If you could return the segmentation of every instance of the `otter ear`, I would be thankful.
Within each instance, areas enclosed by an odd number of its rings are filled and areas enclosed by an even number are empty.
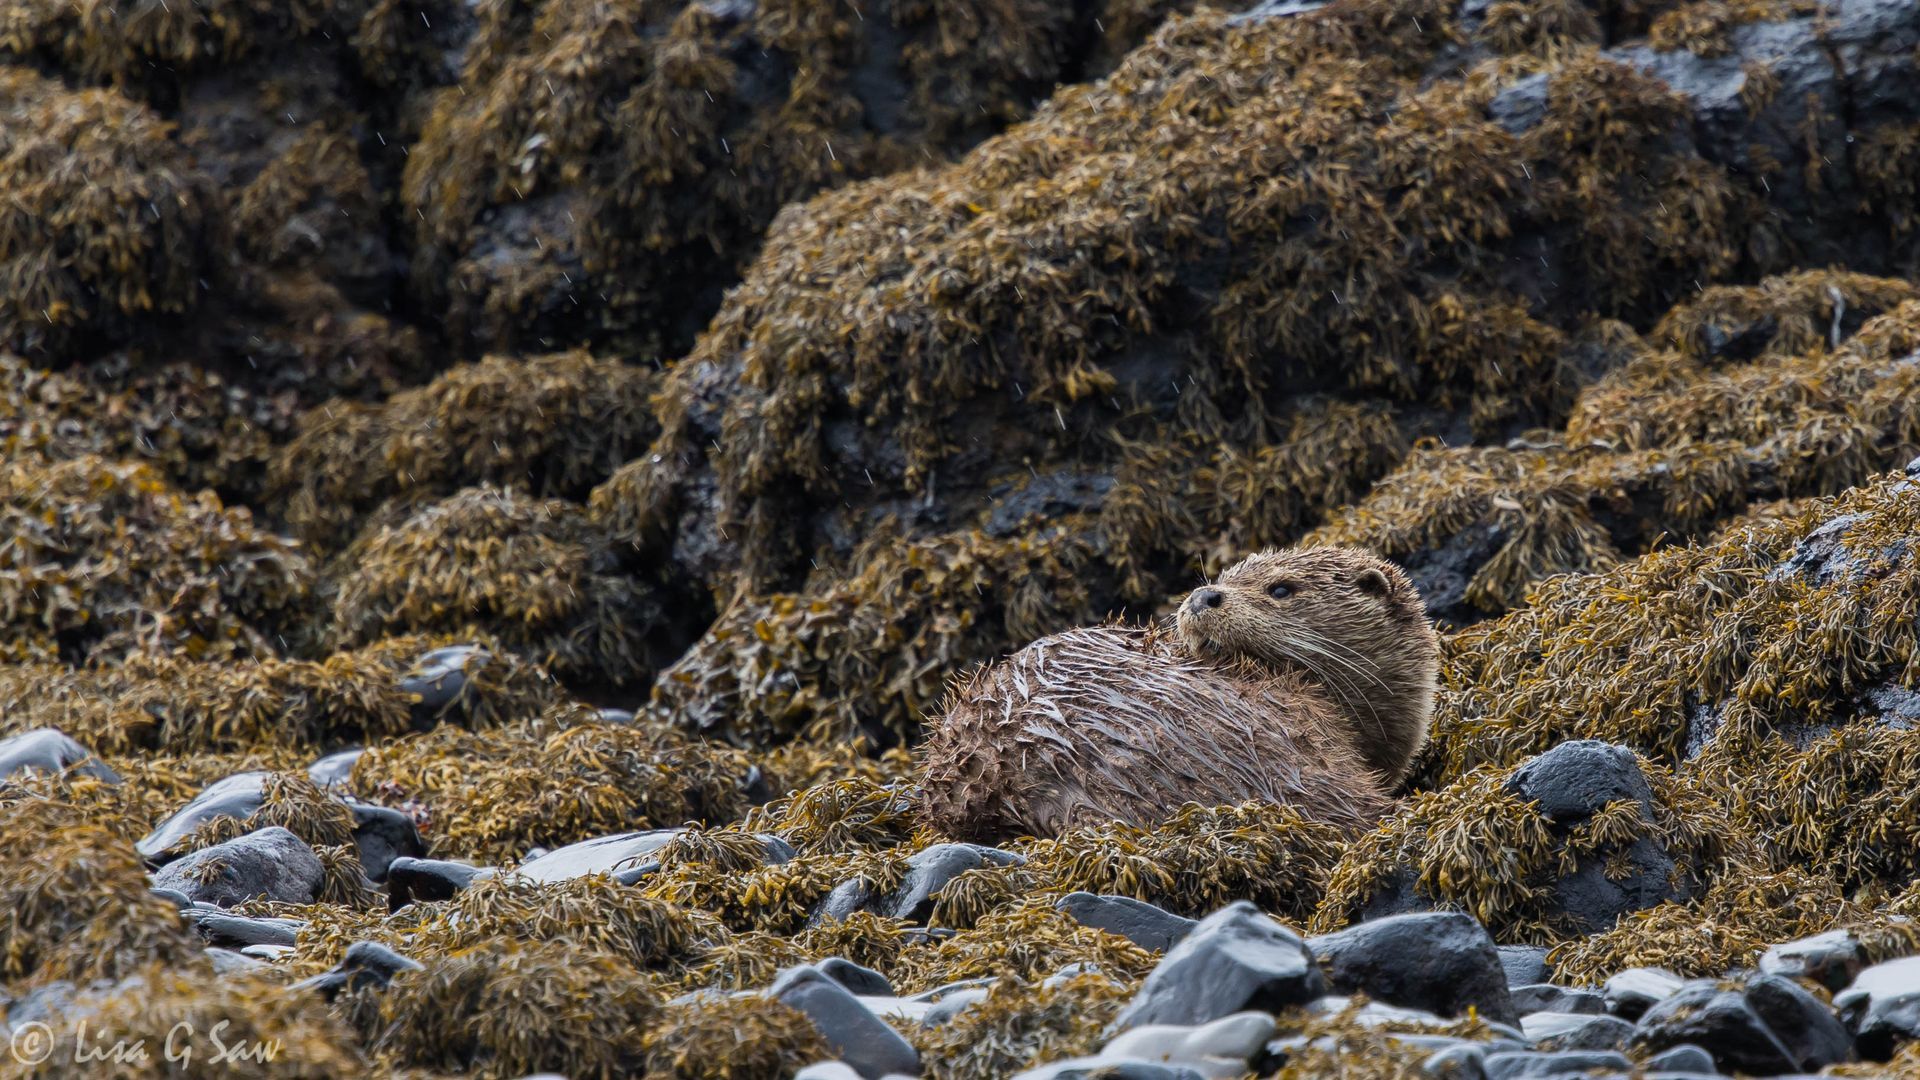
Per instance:
[[[1360,572],[1353,582],[1361,592],[1385,598],[1389,595],[1391,587],[1386,575],[1377,569],[1370,568]]]

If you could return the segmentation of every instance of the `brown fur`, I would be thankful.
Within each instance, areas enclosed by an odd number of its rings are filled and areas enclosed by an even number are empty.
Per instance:
[[[1215,805],[1257,800],[1291,804],[1317,819],[1354,829],[1370,827],[1393,805],[1390,794],[1425,741],[1438,669],[1438,643],[1417,593],[1398,568],[1358,550],[1332,548],[1265,552],[1250,557],[1187,597],[1173,629],[1083,628],[1038,640],[1005,660],[977,671],[954,689],[922,749],[921,805],[931,825],[952,836],[980,840],[1054,835],[1077,825],[1113,821],[1151,826],[1187,802]],[[1291,588],[1284,598],[1271,595],[1276,584]]]

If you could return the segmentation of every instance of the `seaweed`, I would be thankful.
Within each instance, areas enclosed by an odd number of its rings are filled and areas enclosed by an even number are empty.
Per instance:
[[[1003,978],[988,989],[987,996],[942,1025],[917,1027],[911,1034],[933,1080],[994,1080],[1046,1062],[1096,1052],[1104,1039],[1107,1027],[1131,995],[1131,987],[1098,973],[1080,973],[1057,983],[1038,984]]]

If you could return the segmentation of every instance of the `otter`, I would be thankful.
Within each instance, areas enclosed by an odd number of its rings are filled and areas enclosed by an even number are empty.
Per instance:
[[[929,825],[956,838],[990,843],[1018,836],[1052,837],[1074,827],[1107,822],[1154,826],[1185,804],[1221,805],[1256,800],[1289,804],[1309,817],[1353,831],[1371,827],[1394,805],[1392,795],[1426,740],[1438,674],[1439,642],[1418,592],[1400,568],[1358,548],[1268,550],[1250,556],[1185,597],[1170,627],[1091,626],[1049,636],[960,680],[950,691],[921,749],[920,807]]]

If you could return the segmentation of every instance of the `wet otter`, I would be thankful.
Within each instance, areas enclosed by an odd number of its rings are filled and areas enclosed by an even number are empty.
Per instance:
[[[1425,742],[1438,671],[1438,642],[1417,592],[1400,569],[1361,550],[1326,548],[1263,552],[1249,557],[1188,596],[1169,628],[1094,627],[1050,636],[974,673],[952,690],[921,751],[921,802],[930,824],[955,837],[989,841],[1020,835],[1051,836],[1078,825],[1110,820],[1151,826],[1185,803],[1285,802],[1321,820],[1356,829],[1373,825],[1391,805],[1390,793]]]

